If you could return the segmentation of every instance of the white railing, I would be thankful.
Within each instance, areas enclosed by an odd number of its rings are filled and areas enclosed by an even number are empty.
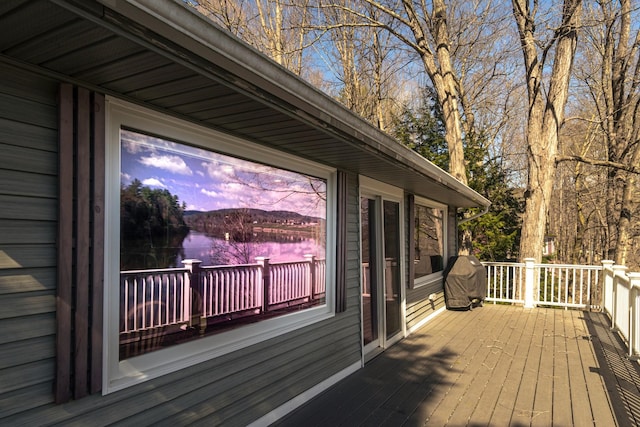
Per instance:
[[[611,325],[612,329],[618,332],[627,345],[629,358],[637,359],[640,354],[640,273],[626,273],[626,266],[613,265],[612,261],[604,261],[604,281],[603,310],[607,313],[611,320]]]
[[[203,316],[208,317],[219,316],[252,310],[261,310],[265,308],[263,302],[262,267],[256,264],[249,265],[238,265],[207,267],[203,267],[201,272],[203,284],[202,294]]]
[[[602,261],[602,265],[596,266],[552,264],[537,264],[531,259],[526,259],[524,263],[506,263],[484,262],[487,276],[487,293],[485,302],[521,304],[529,309],[538,306],[603,310],[611,320],[611,327],[618,332],[628,347],[629,357],[636,358],[640,355],[640,273],[627,273],[625,266],[614,266],[612,261]]]
[[[183,268],[173,269],[138,270],[123,272],[120,279],[121,299],[121,332],[130,332],[176,324],[189,321],[191,309],[191,302],[190,289],[187,278],[187,270]]]
[[[485,262],[483,264],[487,271],[487,301],[511,303],[524,303],[524,271],[525,264],[521,263],[507,263]]]
[[[121,303],[121,333],[135,332],[172,325],[187,324],[206,328],[206,319],[216,317],[221,318],[239,315],[263,313],[274,309],[317,301],[326,294],[326,262],[309,255],[303,262],[270,263],[268,258],[258,258],[256,264],[221,266],[201,266],[200,260],[184,260],[185,268],[122,271],[120,275]]]
[[[487,262],[483,263],[487,271],[487,301],[523,304],[528,307],[543,305],[570,308],[587,308],[596,309],[600,307],[600,281],[602,266],[594,266],[555,264],[535,264],[533,260],[528,259],[523,263],[503,263]]]

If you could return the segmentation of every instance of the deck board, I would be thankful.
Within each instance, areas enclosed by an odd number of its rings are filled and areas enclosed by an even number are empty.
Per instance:
[[[576,351],[570,348],[570,342],[576,341],[566,339],[574,334],[573,329],[573,323],[565,321],[566,317],[562,310],[555,310],[556,334],[554,360],[554,378],[553,387],[552,414],[553,424],[559,426],[572,425],[573,421],[572,414],[574,410],[579,410],[580,401],[574,402],[571,398],[571,386],[570,376],[571,372],[569,366],[576,357]],[[562,381],[565,377],[569,379],[568,381]]]
[[[524,342],[523,335],[521,332],[528,318],[522,311],[516,310],[512,310],[508,307],[502,306],[510,317],[505,317],[504,321],[506,328],[505,333],[496,340],[493,345],[493,349],[498,357],[495,365],[490,373],[489,383],[479,398],[477,408],[472,416],[473,421],[478,425],[489,425],[496,409],[494,404],[502,392],[505,383],[508,379],[508,375],[511,368],[515,348],[510,348],[513,342],[516,346],[520,345],[520,341]]]
[[[419,330],[372,360],[363,368],[274,424],[281,427],[296,426],[477,426],[498,425],[619,426],[636,425],[640,419],[640,372],[638,363],[627,360],[619,338],[609,330],[603,314],[546,308],[530,309],[504,305],[488,305],[468,312],[446,311]]]

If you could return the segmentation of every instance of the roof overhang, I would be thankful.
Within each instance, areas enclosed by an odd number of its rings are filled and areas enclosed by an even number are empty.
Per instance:
[[[335,101],[183,4],[169,0],[108,0],[86,1],[64,0],[24,0],[22,10],[42,8],[47,15],[33,19],[48,19],[44,30],[34,21],[18,36],[11,34],[12,46],[2,46],[0,60],[29,68],[198,123],[342,169],[358,173],[454,207],[489,206],[488,200],[433,164]],[[84,58],[99,58],[96,64],[76,63]],[[60,30],[65,27],[77,26],[77,33]],[[0,15],[0,26],[13,15]],[[3,36],[12,30],[4,25],[0,31]]]

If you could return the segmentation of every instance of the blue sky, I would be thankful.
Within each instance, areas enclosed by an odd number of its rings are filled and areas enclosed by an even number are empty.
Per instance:
[[[146,187],[166,189],[179,197],[180,203],[185,202],[188,210],[206,211],[227,208],[255,208],[267,210],[285,210],[318,217],[326,218],[325,198],[317,195],[318,191],[324,194],[326,187],[324,181],[316,178],[263,165],[127,130],[121,130],[121,184],[126,186],[136,179],[140,180]]]

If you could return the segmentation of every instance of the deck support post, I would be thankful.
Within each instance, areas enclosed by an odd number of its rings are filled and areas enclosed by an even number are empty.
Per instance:
[[[536,308],[535,297],[537,288],[535,278],[535,258],[524,258],[525,268],[525,289],[524,308]]]

